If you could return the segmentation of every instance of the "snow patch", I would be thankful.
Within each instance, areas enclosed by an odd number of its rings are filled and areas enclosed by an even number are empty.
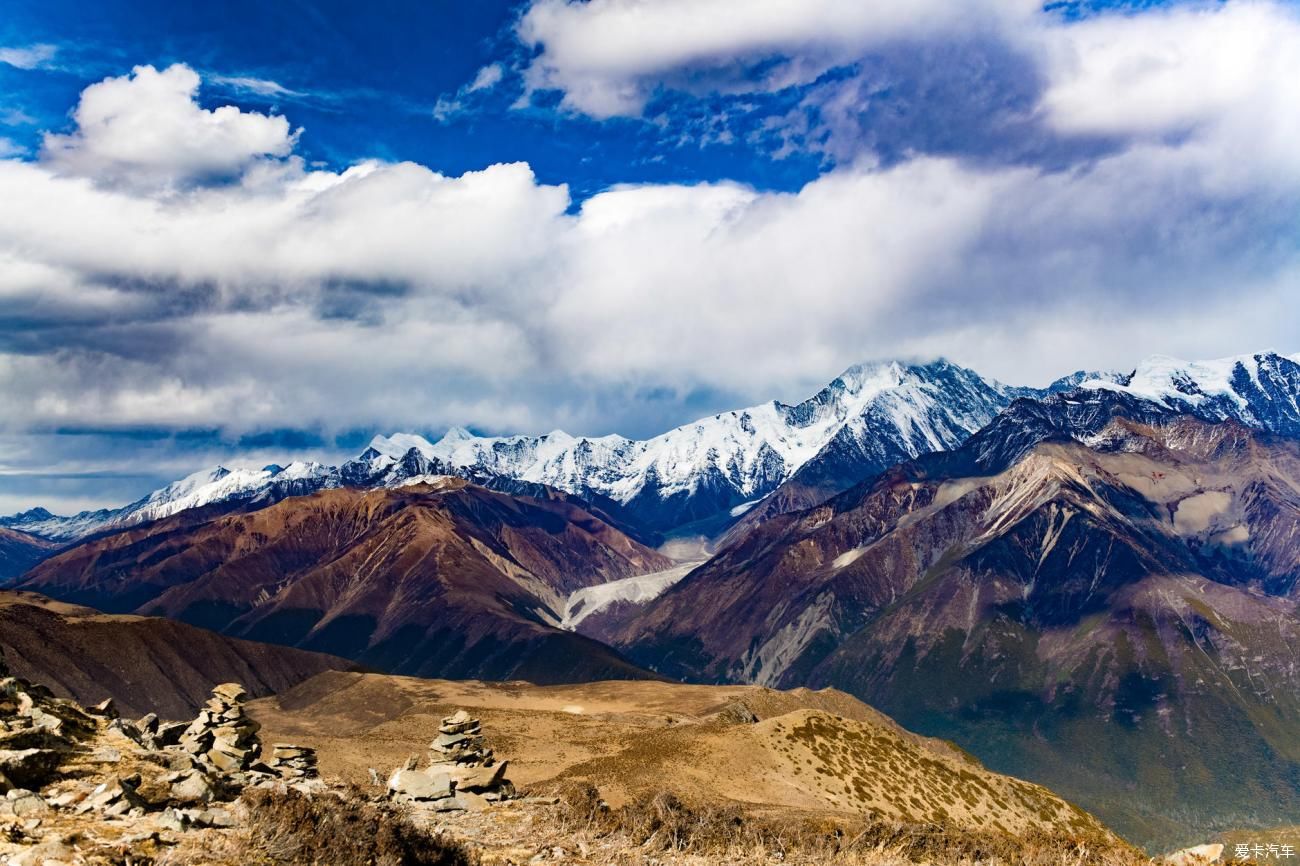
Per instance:
[[[861,557],[867,548],[865,546],[852,549],[841,554],[834,559],[832,563],[832,568],[838,570],[850,565]]]
[[[689,562],[666,570],[622,579],[580,589],[569,595],[564,606],[564,614],[559,627],[572,631],[586,618],[619,602],[643,604],[653,600],[678,582],[701,563]]]

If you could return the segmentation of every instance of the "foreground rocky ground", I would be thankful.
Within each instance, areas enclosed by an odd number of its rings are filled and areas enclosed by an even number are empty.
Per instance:
[[[499,755],[482,718],[461,708],[426,719],[430,708],[385,690],[395,681],[351,675],[317,684],[286,700],[302,703],[317,692],[346,696],[357,685],[374,721],[388,706],[405,706],[404,727],[411,738],[436,734],[423,759],[417,753],[353,779],[349,770],[319,777],[316,750],[307,740],[271,742],[256,715],[270,720],[272,730],[290,727],[265,701],[249,705],[242,685],[220,684],[193,720],[120,719],[111,701],[86,708],[0,669],[0,862],[8,866],[145,866],[280,864],[448,864],[588,863],[593,864],[820,863],[867,864],[1133,864],[1150,862],[1091,818],[1036,786],[990,774],[949,748],[913,737],[844,703],[839,709],[864,716],[858,721],[810,709],[779,713],[801,697],[753,690],[715,707],[705,707],[706,689],[677,693],[682,712],[676,719],[615,712],[608,695],[601,719],[585,718],[585,708],[570,704],[549,712],[544,702],[573,696],[551,691],[527,699],[525,684],[462,684],[456,699],[496,695],[492,717],[501,720],[510,753],[530,757],[575,746],[555,734],[522,748],[517,722],[528,714],[603,726],[611,740],[588,739],[585,748],[606,754],[558,773],[521,766],[526,787],[510,781],[516,765]],[[691,786],[674,761],[698,762],[702,745],[717,749],[729,741],[734,745]],[[928,811],[924,787],[953,814],[921,822],[883,808],[894,800]],[[353,740],[346,766],[356,768],[358,757],[383,764],[394,749],[378,735],[375,750]],[[792,809],[737,795],[737,785],[753,785],[758,795],[774,784],[792,794]],[[811,801],[844,802],[856,785],[858,800],[883,804],[875,809],[809,809]],[[630,731],[648,748],[630,754],[613,743]],[[808,693],[802,701],[836,706],[840,697]],[[600,700],[599,687],[583,687],[593,710]],[[316,707],[315,720],[330,725],[329,707]],[[701,796],[705,777],[712,777],[715,796]],[[785,781],[766,778],[774,766],[789,775]],[[396,680],[408,690],[425,681]],[[433,683],[446,694],[453,684]]]

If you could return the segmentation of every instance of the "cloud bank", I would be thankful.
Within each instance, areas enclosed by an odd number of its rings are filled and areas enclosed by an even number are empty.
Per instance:
[[[528,72],[537,88],[560,88],[568,109],[600,116],[642,113],[655,92],[770,89],[818,81],[847,63],[856,69],[817,93],[819,124],[838,118],[844,136],[859,141],[863,88],[901,42],[935,50],[984,30],[1034,75],[1004,115],[1050,144],[1058,162],[914,149],[884,160],[870,148],[846,148],[831,170],[796,192],[765,191],[730,182],[618,186],[575,205],[565,185],[541,182],[527,163],[499,164],[454,177],[415,163],[363,162],[338,171],[309,167],[296,153],[299,134],[287,117],[200,104],[200,76],[187,66],[143,67],[84,89],[69,131],[48,134],[38,157],[0,159],[0,479],[40,460],[41,437],[54,431],[218,430],[228,441],[276,430],[315,430],[324,438],[354,430],[435,429],[458,423],[488,430],[645,434],[709,410],[775,397],[793,400],[856,360],[943,354],[1007,381],[1041,382],[1080,367],[1123,366],[1150,352],[1201,357],[1300,344],[1296,304],[1300,161],[1293,146],[1300,121],[1300,22],[1286,6],[1244,2],[1060,22],[1021,2],[986,2],[955,16],[950,2],[884,7],[818,0],[819,15],[790,3],[674,2],[538,0],[520,20],[520,38],[536,49]],[[501,83],[498,68],[480,75],[483,89]]]

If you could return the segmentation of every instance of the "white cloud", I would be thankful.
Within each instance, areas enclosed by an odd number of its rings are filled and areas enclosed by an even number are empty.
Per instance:
[[[504,73],[501,63],[492,63],[479,69],[473,81],[468,85],[467,90],[473,92],[492,88],[502,80]]]
[[[504,74],[504,67],[499,63],[491,63],[480,68],[471,82],[461,87],[454,96],[442,95],[436,101],[432,114],[436,121],[445,122],[466,111],[468,105],[472,103],[474,96],[490,90],[502,81]]]
[[[597,117],[638,114],[659,86],[689,87],[701,81],[714,88],[767,89],[809,82],[833,66],[854,61],[870,48],[892,41],[1002,29],[1027,19],[1040,4],[1028,0],[973,0],[964,4],[938,0],[914,0],[904,3],[861,2],[857,0],[658,0],[654,3],[643,0],[534,0],[520,21],[517,32],[524,44],[538,51],[525,73],[531,89],[562,89],[566,107]],[[747,64],[778,58],[757,81],[739,77]]]
[[[75,117],[82,125],[42,161],[0,160],[0,322],[0,412],[0,432],[55,428],[216,427],[237,432],[276,429],[436,428],[455,422],[502,430],[644,433],[650,423],[684,421],[676,402],[666,410],[648,407],[648,394],[717,393],[736,400],[796,399],[855,360],[940,352],[1012,382],[1042,381],[1080,366],[1122,366],[1149,352],[1207,357],[1300,343],[1300,323],[1287,315],[1300,267],[1293,216],[1300,201],[1300,170],[1279,156],[1265,168],[1225,173],[1224,162],[1254,151],[1225,152],[1219,135],[1141,136],[1108,154],[1062,172],[917,155],[887,167],[864,161],[835,169],[795,193],[765,192],[735,183],[623,186],[595,195],[573,213],[567,188],[541,183],[526,164],[494,165],[453,178],[412,163],[365,162],[342,171],[306,170],[283,118],[196,105],[194,74],[178,66],[161,73],[147,69],[88,88]],[[1255,129],[1264,142],[1280,120],[1247,112],[1223,128],[1206,119],[1196,129]],[[192,184],[215,172],[230,175],[227,184]]]
[[[237,91],[248,92],[267,97],[299,97],[305,95],[299,91],[287,87],[273,80],[247,76],[236,76],[212,75],[207,78],[211,83],[227,87]]]
[[[192,69],[179,63],[159,72],[152,66],[137,66],[129,76],[110,78],[86,88],[73,114],[78,129],[69,135],[46,134],[41,160],[63,173],[85,176],[108,182],[129,182],[155,186],[182,186],[191,182],[236,176],[259,158],[288,156],[297,140],[285,118],[242,111],[231,105],[207,111],[194,102],[201,80]]]
[[[1268,172],[1284,165],[1291,171],[1300,171],[1300,24],[1296,9],[1271,3],[1237,0],[1213,6],[1169,9],[1140,15],[1109,15],[1052,30],[1044,48],[1048,86],[1041,103],[1049,123],[1060,132],[1154,138],[1187,135],[1213,150],[1227,169],[1241,168],[1233,154],[1246,154]]]
[[[57,55],[57,46],[49,44],[35,44],[24,47],[0,47],[0,62],[20,69],[29,70],[43,67]]]

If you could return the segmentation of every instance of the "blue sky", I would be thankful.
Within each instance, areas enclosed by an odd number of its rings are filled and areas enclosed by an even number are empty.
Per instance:
[[[647,435],[711,412],[774,398],[797,400],[858,360],[944,355],[1003,380],[1039,384],[1079,368],[1125,368],[1152,352],[1194,357],[1300,348],[1295,303],[1300,193],[1300,18],[1292,2],[1059,3],[983,0],[863,4],[857,0],[527,0],[515,3],[10,2],[0,23],[0,483],[0,513],[40,504],[62,510],[122,502],[205,464],[338,458],[375,433],[466,425],[479,431]]]
[[[540,95],[536,107],[511,109],[521,90],[517,74],[492,92],[473,95],[473,109],[434,120],[440,98],[446,104],[487,65],[515,63],[528,53],[512,36],[522,6],[512,2],[262,3],[73,2],[9,3],[0,45],[57,45],[58,53],[39,74],[0,65],[0,88],[9,95],[5,107],[29,115],[35,122],[11,127],[8,138],[35,151],[44,129],[66,127],[68,110],[85,84],[147,62],[161,68],[181,61],[201,71],[209,82],[201,99],[207,105],[233,104],[253,110],[283,112],[308,131],[298,151],[306,158],[340,168],[361,159],[412,160],[454,175],[497,162],[527,160],[543,182],[569,184],[577,200],[616,183],[735,179],[771,188],[794,189],[818,175],[823,159],[797,154],[778,160],[749,145],[706,144],[691,128],[726,100],[676,105],[663,100],[667,128],[631,119],[601,122],[552,110],[555,95]],[[273,83],[291,92],[255,92],[237,79]]]

